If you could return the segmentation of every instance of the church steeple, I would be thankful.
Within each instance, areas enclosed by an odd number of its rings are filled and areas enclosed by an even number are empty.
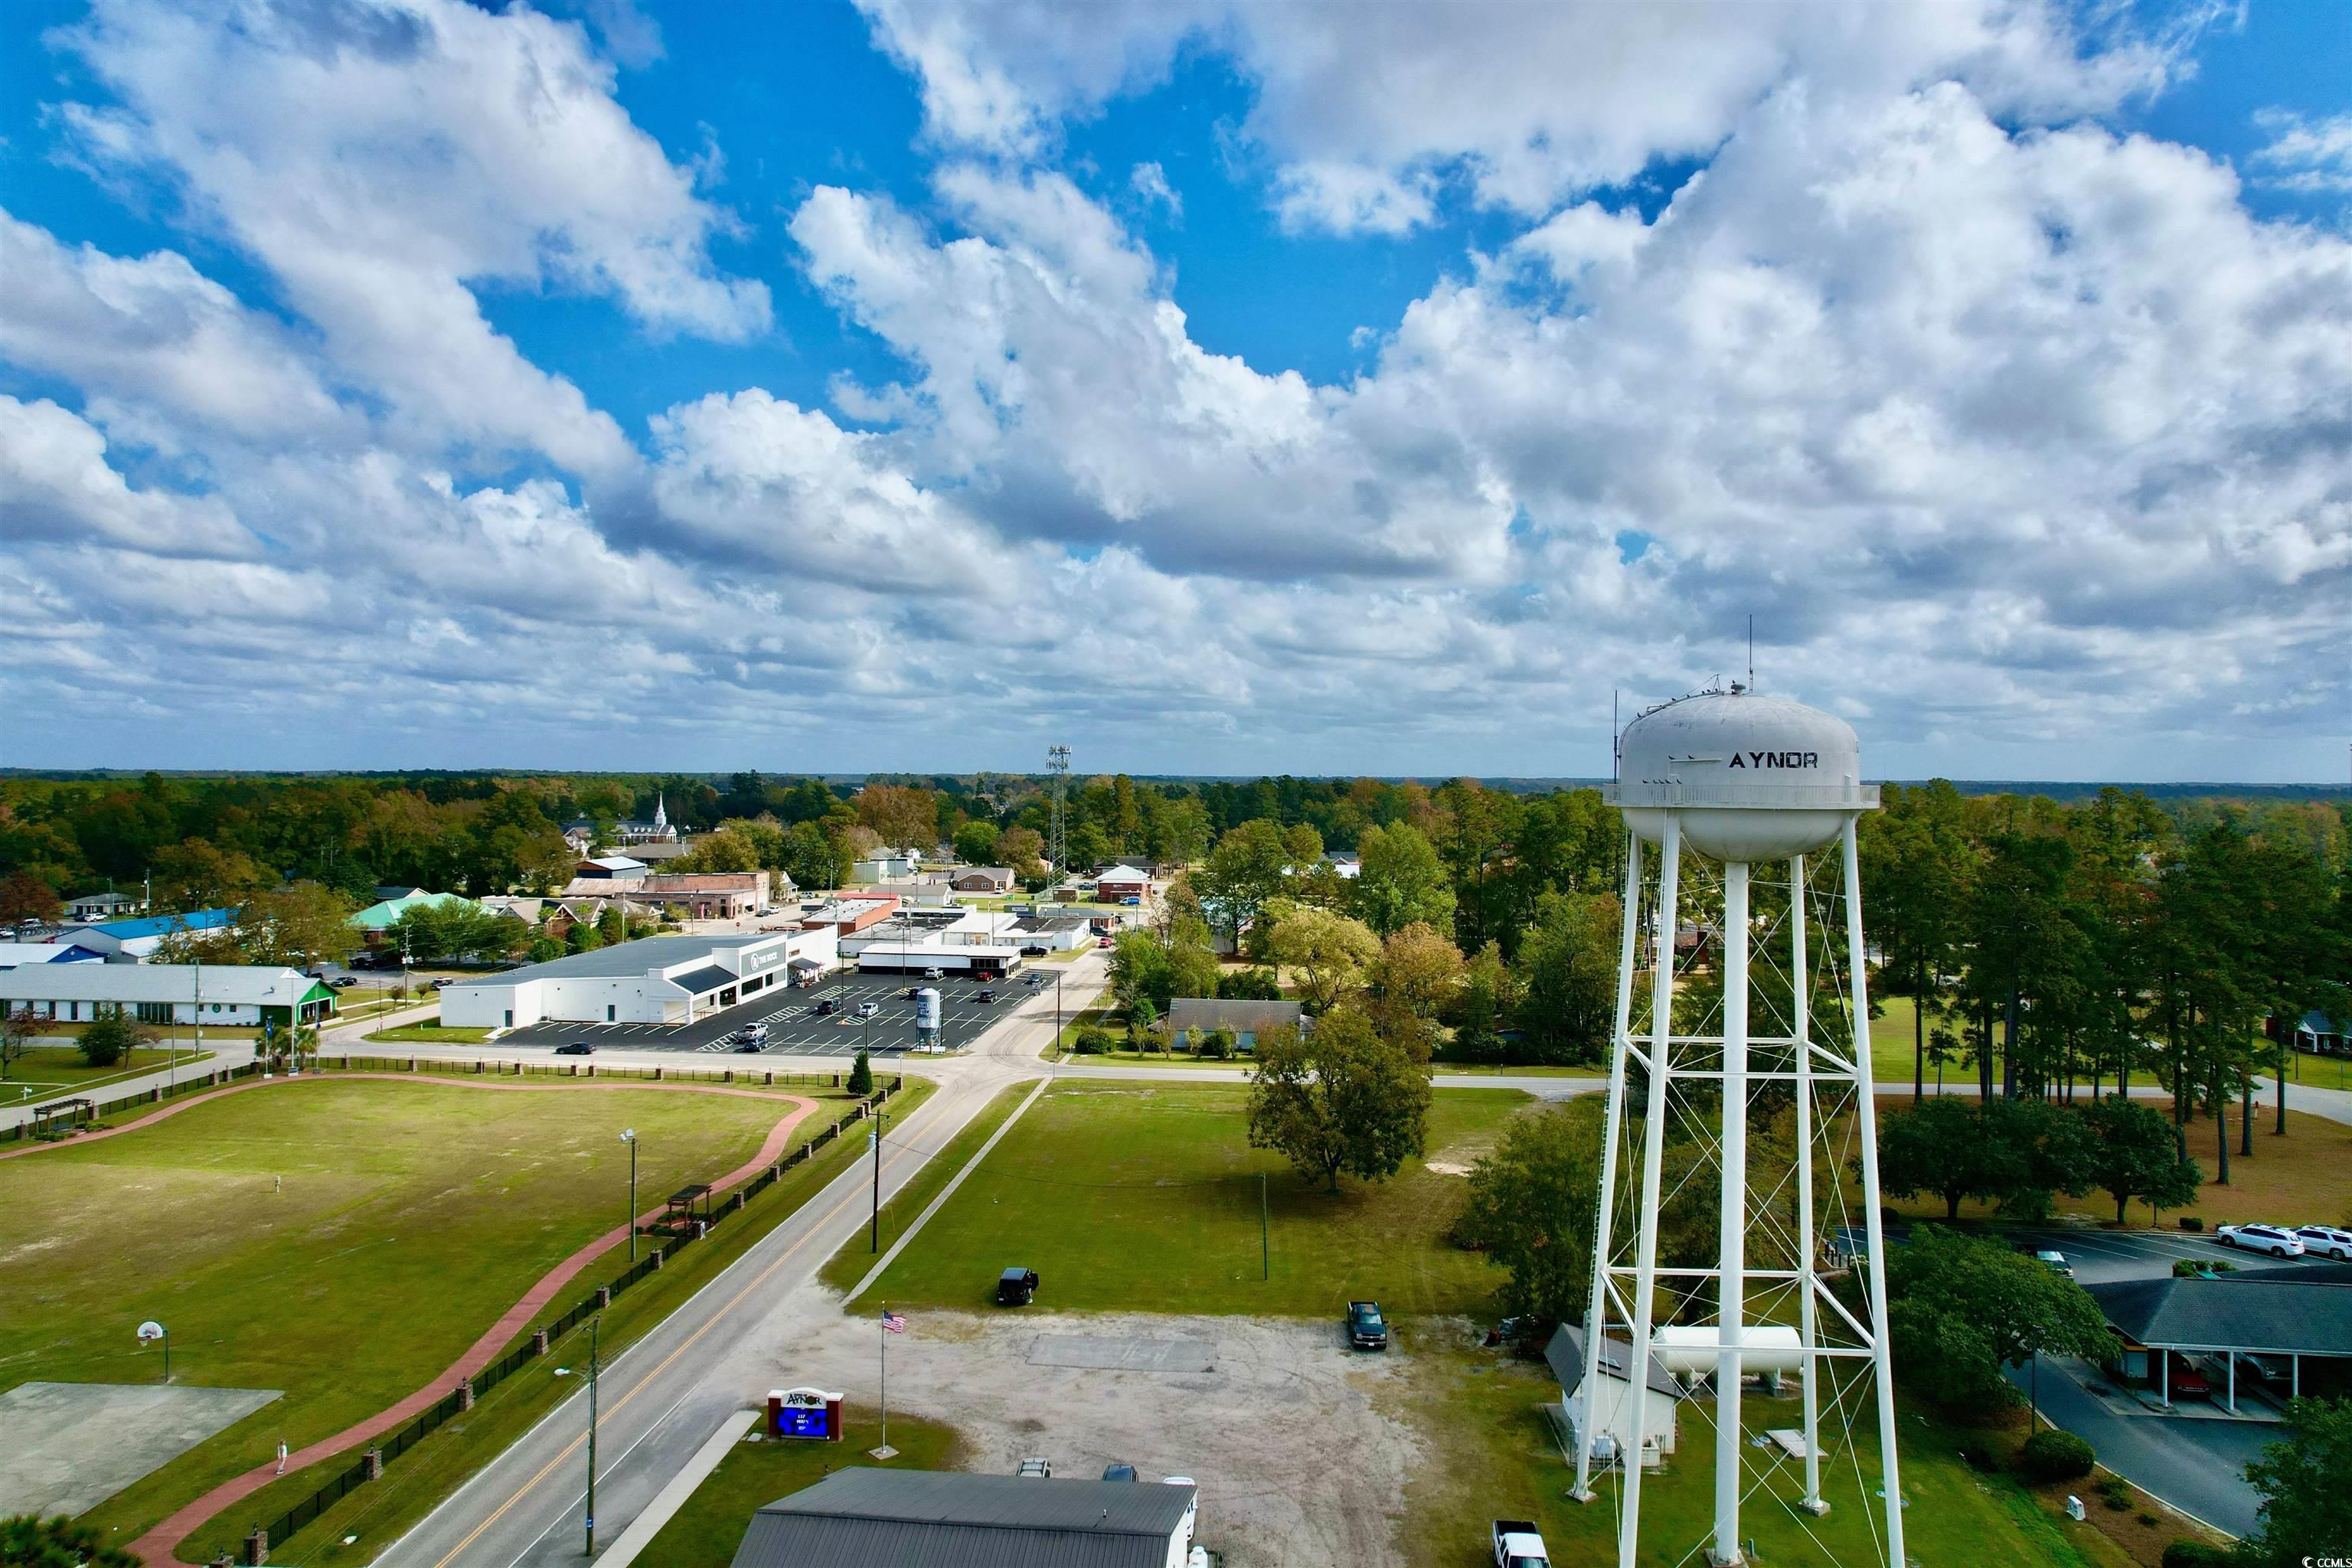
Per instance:
[[[668,826],[663,793],[657,791],[657,798],[656,810],[653,819],[654,826],[657,828],[665,828]]]

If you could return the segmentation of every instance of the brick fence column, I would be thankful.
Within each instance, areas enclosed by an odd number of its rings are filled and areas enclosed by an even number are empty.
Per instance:
[[[542,1328],[534,1332],[531,1342],[531,1347],[534,1354],[542,1355],[548,1352],[550,1342],[548,1331]]]
[[[595,1304],[600,1309],[609,1308],[611,1301],[611,1288],[607,1285],[598,1286],[595,1295]]]
[[[472,1380],[468,1378],[460,1382],[457,1391],[458,1401],[458,1410],[462,1413],[473,1410],[477,1395]]]
[[[648,1255],[652,1268],[657,1271],[662,1268],[664,1262],[664,1251],[660,1249],[655,1249]]]
[[[259,1568],[268,1562],[268,1540],[267,1531],[257,1527],[248,1534],[244,1542],[242,1561],[248,1568]]]
[[[371,1481],[382,1479],[384,1460],[380,1448],[372,1446],[363,1456],[364,1479]]]

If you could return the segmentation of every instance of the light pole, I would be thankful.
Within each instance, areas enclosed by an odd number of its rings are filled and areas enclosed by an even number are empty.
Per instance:
[[[594,1556],[594,1489],[596,1475],[596,1431],[598,1416],[598,1386],[599,1370],[598,1340],[601,1320],[599,1316],[591,1320],[592,1351],[588,1377],[591,1405],[588,1430],[588,1477],[584,1521],[585,1531],[585,1555],[591,1558]]]
[[[630,1198],[628,1215],[630,1261],[634,1265],[636,1260],[636,1226],[637,1143],[633,1129],[625,1129],[620,1139],[629,1146],[631,1165],[630,1173]]]

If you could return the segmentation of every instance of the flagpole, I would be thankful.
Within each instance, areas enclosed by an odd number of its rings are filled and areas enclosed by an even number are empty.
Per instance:
[[[879,1460],[887,1460],[896,1456],[897,1452],[887,1442],[887,1346],[892,1314],[884,1303],[877,1321],[880,1342],[881,1428],[882,1439],[879,1446],[868,1451],[870,1457]]]

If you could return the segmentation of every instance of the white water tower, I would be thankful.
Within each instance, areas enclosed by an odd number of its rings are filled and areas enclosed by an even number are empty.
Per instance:
[[[1877,805],[1877,788],[1861,783],[1855,732],[1833,715],[1733,686],[1673,700],[1637,716],[1622,735],[1618,780],[1607,793],[1630,828],[1593,1284],[1585,1321],[1583,1405],[1575,1496],[1589,1501],[1597,1424],[1609,1417],[1599,1383],[1604,1338],[1643,1347],[1664,1375],[1713,1384],[1714,1503],[1706,1559],[1720,1567],[1746,1562],[1742,1506],[1808,1526],[1832,1504],[1885,1511],[1885,1530],[1869,1531],[1870,1561],[1904,1568],[1905,1554],[1885,1287],[1855,819]],[[1671,1146],[1684,1190],[1715,1179],[1720,1207],[1712,1256],[1659,1259],[1663,1177]],[[1641,1532],[1642,1441],[1651,1380],[1627,1357],[1621,1434],[1620,1568],[1634,1568]],[[1748,1431],[1741,1379],[1798,1376],[1801,1405],[1789,1424]],[[1791,1117],[1788,1158],[1760,1163],[1749,1151],[1750,1119]],[[1856,1308],[1832,1291],[1859,1231],[1866,1236]],[[1838,847],[1843,889],[1809,880],[1807,856]],[[1842,1174],[1857,1156],[1862,1214],[1849,1220]],[[1636,1020],[1634,978],[1653,953],[1647,1017]],[[1698,1542],[1655,1541],[1650,1557],[1685,1563]],[[1687,922],[1694,937],[1687,959],[1676,936]],[[1700,1005],[1719,975],[1720,1005]],[[1809,926],[1843,939],[1809,942]]]

